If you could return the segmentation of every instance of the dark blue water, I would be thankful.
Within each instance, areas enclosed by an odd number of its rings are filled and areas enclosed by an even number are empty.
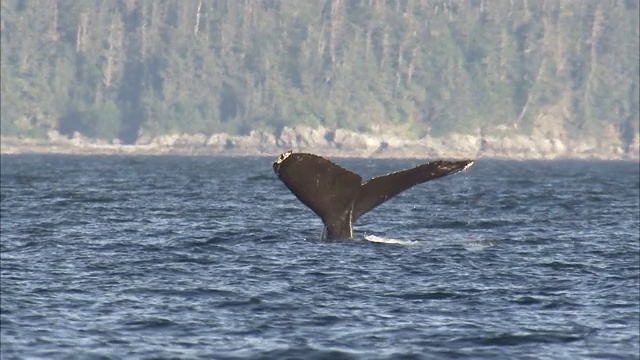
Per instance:
[[[41,358],[193,358],[214,359],[257,358],[277,359],[496,358],[638,358],[640,349],[639,226],[639,163],[583,161],[523,162],[480,160],[468,171],[415,187],[363,217],[356,228],[357,241],[320,242],[321,222],[282,185],[271,170],[272,158],[43,156],[21,155],[1,157],[1,358],[6,359]],[[419,161],[345,159],[338,162],[368,177],[415,165]]]

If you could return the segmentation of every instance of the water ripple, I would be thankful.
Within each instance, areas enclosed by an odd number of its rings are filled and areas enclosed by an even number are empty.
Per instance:
[[[506,358],[639,358],[640,298],[639,182],[636,162],[516,162],[481,160],[467,172],[412,189],[360,219],[355,241],[323,242],[319,238],[322,223],[272,175],[271,158],[8,156],[2,155],[1,172],[0,311],[0,358],[214,358],[218,359],[273,358],[335,359]],[[408,160],[378,161],[347,159],[345,165],[364,174],[380,174],[415,164]]]

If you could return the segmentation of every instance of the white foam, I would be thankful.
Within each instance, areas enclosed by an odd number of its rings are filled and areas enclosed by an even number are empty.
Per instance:
[[[462,243],[462,245],[465,249],[470,250],[481,250],[486,248],[498,246],[497,241],[489,240],[467,240]]]
[[[365,234],[364,239],[371,242],[378,243],[394,244],[399,245],[420,245],[419,241],[406,240],[398,239],[389,239],[381,237],[374,235],[366,235]]]

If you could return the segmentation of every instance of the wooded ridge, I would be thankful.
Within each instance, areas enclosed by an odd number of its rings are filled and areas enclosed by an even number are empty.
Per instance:
[[[543,0],[536,1],[476,0],[321,0],[317,1],[273,0],[52,0],[46,1],[2,0],[0,30],[1,131],[3,137],[46,138],[53,130],[70,138],[75,132],[87,138],[133,144],[162,136],[189,134],[246,136],[255,131],[279,137],[284,129],[300,126],[400,137],[411,140],[469,134],[479,138],[519,136],[558,139],[567,145],[581,140],[608,141],[623,152],[637,151],[639,120],[639,0],[583,1]]]

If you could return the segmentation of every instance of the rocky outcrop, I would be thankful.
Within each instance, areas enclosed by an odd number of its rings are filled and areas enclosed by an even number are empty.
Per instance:
[[[313,152],[336,157],[342,156],[355,157],[475,158],[550,159],[565,158],[640,159],[640,148],[637,135],[625,152],[615,137],[596,139],[575,140],[545,136],[537,132],[530,136],[497,131],[489,135],[452,134],[444,137],[427,136],[420,139],[404,139],[396,135],[359,133],[343,129],[312,128],[304,126],[284,127],[278,135],[262,131],[251,131],[246,137],[222,133],[210,135],[200,134],[181,134],[165,135],[152,138],[142,138],[134,145],[122,145],[118,142],[97,141],[75,134],[69,138],[54,131],[49,132],[48,140],[23,139],[2,137],[1,153],[83,153],[148,154],[219,155],[267,155],[274,156],[286,150]]]

